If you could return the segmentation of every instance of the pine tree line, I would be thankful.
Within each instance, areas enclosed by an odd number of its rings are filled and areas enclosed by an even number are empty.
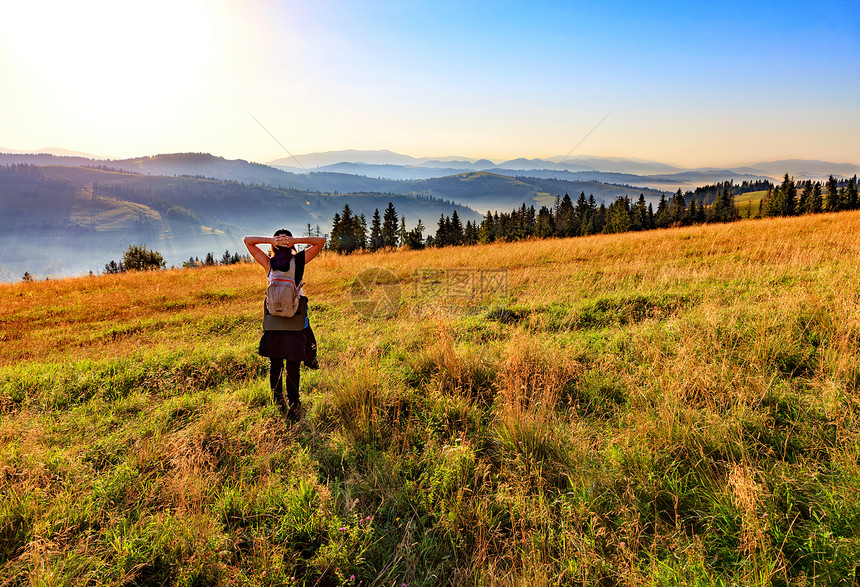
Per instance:
[[[823,187],[820,181],[812,182],[811,180],[803,181],[798,184],[786,173],[781,185],[769,188],[766,195],[761,202],[759,215],[763,217],[768,216],[788,216],[848,210],[854,210],[860,208],[860,201],[856,175],[844,182],[839,182],[831,174]]]
[[[332,223],[332,230],[325,246],[330,250],[346,254],[361,250],[375,251],[382,249],[403,246],[416,249],[424,246],[424,225],[420,219],[412,230],[406,231],[406,217],[398,215],[392,202],[390,202],[381,216],[378,208],[374,211],[369,231],[364,213],[356,216],[347,202],[339,213],[335,213]]]
[[[360,250],[376,250],[403,246],[410,248],[454,246],[538,238],[568,237],[618,233],[699,224],[732,222],[741,218],[734,196],[749,192],[767,190],[757,217],[790,215],[859,209],[860,205],[856,175],[847,181],[838,181],[831,175],[825,186],[810,180],[801,183],[801,191],[790,176],[786,174],[783,183],[777,186],[766,180],[747,182],[737,185],[730,181],[702,187],[685,192],[680,189],[669,197],[661,195],[656,211],[641,193],[635,201],[628,196],[620,196],[608,206],[581,192],[575,203],[568,194],[557,198],[553,206],[543,206],[538,210],[523,203],[519,209],[501,213],[488,211],[481,222],[466,221],[465,226],[455,209],[450,216],[441,214],[434,234],[423,238],[424,226],[421,219],[413,230],[405,231],[405,217],[399,217],[390,201],[382,218],[375,209],[369,233],[364,215],[355,216],[347,203],[340,213],[335,214],[329,249],[344,253]]]
[[[212,252],[208,252],[202,261],[197,257],[191,257],[182,263],[182,268],[195,268],[219,265],[229,265],[243,263],[250,263],[252,260],[250,255],[242,255],[238,252],[231,253],[226,249],[224,253],[218,261]]]
[[[533,206],[527,207],[523,204],[520,208],[509,213],[493,213],[488,211],[478,229],[476,242],[513,241],[531,238],[572,237],[603,233],[608,234],[711,222],[726,222],[737,218],[737,210],[731,190],[726,186],[718,194],[713,204],[709,207],[697,202],[692,192],[684,193],[680,190],[669,199],[662,195],[655,212],[652,204],[647,203],[642,193],[636,201],[627,196],[621,196],[608,206],[603,203],[598,205],[593,195],[586,197],[582,191],[575,203],[568,194],[557,198],[553,207],[542,206],[537,212]]]
[[[773,188],[774,184],[768,180],[762,180],[748,181],[746,180],[736,185],[733,181],[719,182],[714,184],[697,187],[692,193],[694,199],[707,205],[713,203],[716,198],[725,188],[729,189],[731,195],[737,196],[748,192],[763,191]]]

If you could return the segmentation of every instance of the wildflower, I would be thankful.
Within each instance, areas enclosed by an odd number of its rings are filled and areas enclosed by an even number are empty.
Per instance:
[[[343,526],[344,527],[340,527],[340,531],[342,532],[346,532],[347,531],[347,527]]]
[[[620,545],[622,548],[626,547],[626,542],[622,541],[621,540]]]

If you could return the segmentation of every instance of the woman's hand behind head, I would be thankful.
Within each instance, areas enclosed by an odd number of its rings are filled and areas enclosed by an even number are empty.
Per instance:
[[[277,247],[284,247],[289,248],[293,246],[293,238],[289,236],[285,235],[278,235],[274,237],[273,236],[273,240],[272,244]]]

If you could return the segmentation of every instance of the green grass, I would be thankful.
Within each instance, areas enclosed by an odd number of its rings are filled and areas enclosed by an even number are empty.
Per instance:
[[[0,290],[0,301],[33,299],[17,307],[3,327],[14,333],[63,316],[85,333],[67,339],[66,347],[31,347],[29,358],[0,366],[0,584],[228,585],[853,585],[860,548],[860,317],[860,285],[853,260],[860,251],[860,215],[849,214],[474,248],[476,264],[511,267],[509,296],[503,305],[427,314],[407,295],[399,316],[369,321],[357,316],[342,291],[345,269],[378,265],[462,266],[467,262],[448,251],[321,258],[315,261],[311,315],[320,345],[322,370],[303,372],[304,420],[289,424],[271,402],[265,361],[255,355],[260,296],[242,301],[263,280],[252,267],[230,269],[233,284],[202,285],[229,274],[216,270],[152,276],[165,293],[136,314],[125,307],[144,303],[121,294],[112,325],[79,300],[111,288],[139,291],[135,276],[85,281],[89,293],[67,293],[62,311],[41,305],[43,283]],[[167,291],[167,281],[199,278],[199,287]],[[75,354],[88,344],[102,350],[99,358]]]

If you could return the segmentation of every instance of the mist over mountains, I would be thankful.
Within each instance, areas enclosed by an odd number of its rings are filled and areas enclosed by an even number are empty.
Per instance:
[[[796,159],[741,164],[727,168],[708,167],[687,169],[656,161],[628,158],[582,156],[565,157],[559,156],[542,159],[518,158],[504,161],[476,160],[455,156],[431,158],[418,158],[383,150],[371,151],[346,150],[307,154],[281,158],[268,162],[272,167],[296,173],[335,172],[391,179],[421,179],[461,173],[467,171],[489,171],[500,174],[518,176],[526,175],[570,180],[618,182],[633,185],[671,190],[713,181],[779,179],[786,173],[799,178],[822,179],[832,174],[838,177],[849,177],[860,172],[860,165],[855,164]]]
[[[19,280],[25,271],[36,277],[71,275],[100,270],[108,260],[118,259],[129,244],[144,244],[165,254],[170,265],[212,252],[243,251],[241,238],[245,233],[268,234],[282,226],[302,235],[310,229],[330,232],[332,217],[348,202],[354,213],[368,218],[392,202],[410,229],[420,218],[431,235],[440,216],[457,211],[462,221],[479,219],[489,210],[502,212],[526,206],[552,206],[559,196],[584,194],[608,205],[620,196],[643,197],[655,205],[663,193],[732,179],[736,182],[781,178],[784,173],[814,179],[834,174],[848,177],[860,170],[856,165],[804,160],[773,161],[728,169],[708,168],[686,170],[658,162],[628,159],[585,157],[495,161],[454,157],[416,158],[388,151],[342,151],[310,154],[263,164],[199,153],[166,154],[122,159],[100,159],[61,149],[46,149],[38,153],[0,152],[0,281]]]

